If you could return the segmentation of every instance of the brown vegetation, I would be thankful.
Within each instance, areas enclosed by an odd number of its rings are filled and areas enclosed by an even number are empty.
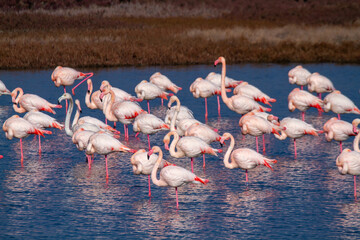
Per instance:
[[[53,68],[59,65],[75,67],[94,67],[189,64],[210,64],[220,55],[225,56],[230,63],[251,62],[321,62],[360,63],[360,30],[359,19],[360,1],[350,1],[351,3],[342,3],[342,10],[335,14],[336,7],[340,7],[338,1],[324,0],[300,2],[287,0],[267,1],[209,1],[206,5],[192,1],[176,1],[174,5],[166,1],[152,2],[147,1],[131,3],[126,2],[110,7],[105,7],[110,4],[105,1],[87,8],[64,8],[50,7],[44,4],[42,8],[38,7],[41,1],[32,0],[32,7],[23,7],[17,11],[5,11],[0,14],[0,69],[33,68]],[[324,2],[329,4],[314,10],[316,14],[326,10],[333,15],[332,21],[326,21],[329,17],[317,16],[317,21],[313,22],[307,20],[310,13],[299,16],[303,11]],[[234,4],[216,10],[219,6],[218,2]],[[268,2],[288,5],[270,8]],[[17,9],[9,5],[5,6],[0,4],[1,9]],[[292,18],[287,19],[286,13],[293,9]],[[251,11],[254,2],[258,11]],[[296,25],[292,19],[303,20]],[[248,17],[249,12],[255,13]],[[87,1],[92,4],[97,1]],[[282,22],[286,18],[286,25]],[[355,14],[350,8],[357,11]],[[61,1],[66,5],[67,1]],[[57,9],[50,11],[45,9]]]

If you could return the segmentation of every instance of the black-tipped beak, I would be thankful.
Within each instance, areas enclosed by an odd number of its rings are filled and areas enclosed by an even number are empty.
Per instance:
[[[88,90],[87,93],[90,93],[90,90]]]
[[[220,141],[220,146],[222,149],[223,145]]]
[[[147,160],[151,159],[150,158],[149,152],[147,155]]]
[[[59,106],[60,105],[60,101],[58,101]]]
[[[82,110],[80,110],[80,113],[82,113]]]
[[[214,66],[215,67],[216,67],[215,63]]]
[[[15,102],[12,104],[17,105]]]

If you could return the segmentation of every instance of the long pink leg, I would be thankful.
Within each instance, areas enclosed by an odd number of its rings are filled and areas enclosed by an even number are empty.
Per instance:
[[[149,134],[147,135],[148,139],[148,145],[150,151],[151,148],[150,143],[150,139]]]
[[[217,96],[218,108],[218,112],[219,118],[221,116],[220,111],[220,98],[218,94]]]
[[[317,94],[319,99],[321,100],[322,99],[322,95],[323,94],[319,93]],[[318,108],[318,113],[320,117],[322,114],[322,113]]]
[[[163,106],[163,98],[161,98],[161,106]]]
[[[207,98],[205,98],[205,118],[206,122],[208,118],[208,114],[207,103]]]
[[[299,87],[302,89],[300,90],[303,90],[303,86]]]
[[[258,137],[256,135],[256,148],[257,152],[259,152],[258,143]]]
[[[107,155],[105,155],[106,167],[106,179],[108,179],[109,178],[108,173],[108,168]]]
[[[150,179],[150,175],[148,175],[148,185],[149,193],[149,197],[151,197],[151,188],[150,181],[151,183]]]
[[[68,100],[66,98],[66,112],[67,114],[68,104]],[[64,93],[66,93],[66,87],[64,86],[63,85],[64,89]]]
[[[175,187],[176,195],[176,204],[177,210],[179,207],[178,198],[178,194],[177,187]]]
[[[23,161],[23,151],[22,138],[20,138],[20,142],[21,154],[21,164]]]
[[[305,112],[301,112],[302,117],[302,121],[305,121]]]
[[[124,137],[126,140],[126,125],[124,125]]]
[[[193,173],[193,158],[191,158],[191,169]]]
[[[41,140],[40,135],[38,135],[39,141],[39,154],[41,154]]]
[[[297,152],[296,143],[296,139],[294,139],[294,146],[295,160],[297,157]]]
[[[203,154],[203,168],[205,169],[206,164],[205,161],[205,154]]]
[[[91,168],[91,156],[90,155],[86,155],[88,162],[89,171]]]
[[[338,114],[338,120],[341,120],[340,114]]]
[[[246,183],[248,183],[248,170],[246,169],[245,173],[246,171]]]
[[[74,87],[72,89],[72,94],[75,95],[75,94],[74,90],[81,84],[88,79],[93,76],[93,75],[92,71],[91,73],[87,73],[84,75],[89,75],[85,78],[79,83]]]
[[[340,141],[340,153],[341,153],[343,148],[342,147],[342,141]]]
[[[114,122],[114,129],[116,129],[116,122]]]
[[[264,135],[265,137],[264,133],[262,136],[263,142],[263,153],[265,153],[266,149],[265,143],[265,139]]]
[[[355,201],[357,199],[356,188],[356,175],[354,175],[354,193]]]
[[[150,113],[150,109],[149,100],[147,100],[148,110],[149,115]]]

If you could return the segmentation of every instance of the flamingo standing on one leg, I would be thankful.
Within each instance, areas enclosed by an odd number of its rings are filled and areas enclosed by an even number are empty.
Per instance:
[[[354,102],[337,90],[336,90],[324,97],[324,110],[325,112],[329,112],[330,110],[337,114],[338,114],[338,118],[340,121],[340,114],[349,113],[360,114],[360,110],[359,109],[354,103]]]
[[[224,133],[222,137],[222,142],[230,138],[231,141],[229,147],[226,152],[223,160],[225,167],[231,169],[236,168],[240,168],[246,171],[246,183],[248,183],[248,170],[252,169],[260,165],[263,165],[273,170],[271,164],[278,162],[274,159],[269,159],[251,149],[247,148],[239,148],[233,151],[235,145],[235,141],[233,136],[229,133]],[[229,157],[231,160],[229,163]]]
[[[226,66],[225,58],[223,57],[219,57],[214,63],[215,67],[218,63],[222,63],[222,75],[221,73],[222,79],[221,77],[222,82],[221,87],[221,95],[223,102],[227,105],[229,109],[236,112],[240,114],[245,114],[255,109],[259,109],[261,111],[271,111],[271,109],[270,108],[266,108],[258,104],[257,102],[250,98],[244,96],[238,95],[233,95],[232,97],[228,98],[226,94],[225,86]]]
[[[321,112],[323,111],[322,106],[323,108],[323,101],[310,93],[306,91],[295,88],[289,93],[288,98],[288,107],[291,112],[292,112],[296,109],[300,110],[302,115],[302,119],[304,122],[305,118],[305,111],[312,107],[316,108]]]
[[[152,83],[145,80],[142,80],[135,88],[135,92],[137,93],[137,97],[144,100],[147,100],[148,109],[148,113],[150,113],[150,107],[149,100],[151,100],[157,98],[162,98],[166,100],[168,95],[173,95],[168,93],[167,93],[162,90],[156,85]]]
[[[256,87],[252,85],[247,82],[243,82],[238,85],[238,86],[234,88],[233,93],[236,95],[240,95],[248,97],[253,99],[258,102],[261,102],[270,106],[273,106],[269,103],[272,102],[276,102],[276,99],[270,97],[264,93],[259,89]]]
[[[331,92],[335,90],[335,89],[331,80],[324,76],[319,74],[320,73],[312,73],[311,75],[307,77],[307,81],[308,87],[309,92],[315,92],[317,93],[319,98],[321,99],[321,94],[327,92]]]
[[[164,137],[163,141],[165,145],[165,149],[169,151],[171,156],[176,158],[187,157],[191,157],[191,169],[193,173],[193,159],[203,154],[208,154],[212,155],[217,156],[216,152],[220,153],[223,151],[220,149],[215,149],[199,138],[191,136],[187,136],[183,137],[179,140],[179,135],[175,131],[171,131]],[[170,136],[174,136],[174,140],[170,143]],[[169,149],[169,144],[171,145]],[[176,145],[176,150],[174,149]]]
[[[23,152],[22,139],[27,137],[31,134],[42,135],[44,138],[44,134],[50,134],[53,132],[36,128],[33,124],[32,124],[26,120],[22,118],[21,118],[17,115],[13,115],[13,116],[9,118],[4,122],[3,127],[3,131],[5,132],[6,138],[10,140],[14,137],[20,139],[21,159],[21,166],[23,163]]]
[[[303,87],[307,85],[307,79],[311,74],[308,70],[304,68],[300,65],[297,66],[289,71],[288,73],[289,81],[290,84],[295,84],[300,86],[302,91],[303,89]]]
[[[151,197],[151,193],[150,176],[156,162],[158,158],[158,154],[152,154],[149,156],[147,151],[145,149],[141,149],[132,155],[130,161],[132,165],[133,169],[133,173],[137,175],[141,174],[144,175],[148,175],[148,183],[149,197]],[[159,169],[172,165],[175,166],[175,165],[170,163],[163,159],[162,159],[159,165]],[[152,148],[155,149],[157,148]]]
[[[18,87],[18,88],[14,89],[11,94],[12,97],[13,107],[16,112],[21,113],[28,112],[32,110],[39,111],[46,111],[55,114],[55,111],[51,108],[62,108],[62,106],[60,105],[52,104],[48,102],[48,101],[37,95],[33,94],[24,94],[24,93],[22,88]]]
[[[158,86],[161,90],[166,91],[170,90],[176,94],[177,94],[178,91],[182,90],[182,88],[173,83],[168,77],[164,75],[159,72],[155,72],[150,78],[149,81],[154,84]],[[163,98],[161,98],[161,104],[163,107]]]
[[[163,168],[160,172],[160,179],[157,178],[157,172],[162,161],[163,153],[159,146],[154,146],[149,152],[150,157],[152,153],[158,153],[158,157],[154,166],[151,173],[151,177],[152,181],[155,185],[163,187],[168,186],[174,187],[176,192],[176,205],[177,209],[179,208],[177,188],[185,184],[190,183],[202,183],[206,185],[210,180],[200,178],[193,173],[181,167],[177,166],[168,166]]]

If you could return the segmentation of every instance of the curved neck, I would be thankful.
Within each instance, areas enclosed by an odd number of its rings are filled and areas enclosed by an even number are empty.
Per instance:
[[[358,133],[355,138],[353,144],[354,151],[359,152],[360,152],[359,145],[360,133]]]
[[[17,103],[14,102],[13,104],[13,108],[15,112],[19,113],[23,113],[26,112],[26,109],[24,108],[20,105],[20,107],[18,107]]]
[[[17,105],[18,103],[19,102],[21,97],[22,97],[24,93],[22,88],[19,87],[17,88],[12,92],[16,93],[14,95],[14,97],[17,95],[16,99],[13,100],[13,103],[14,101]]]
[[[80,116],[80,110],[79,106],[77,106],[77,110],[75,114],[74,118],[72,122],[72,127],[76,124],[77,124],[78,121]]]
[[[231,141],[229,146],[225,154],[223,161],[226,168],[233,169],[235,167],[232,161],[230,163],[229,160],[230,156],[235,144],[235,141],[233,136],[231,134],[230,137]]]
[[[221,81],[221,97],[225,104],[226,103],[228,102],[228,98],[226,94],[225,84],[226,70],[226,63],[224,58],[221,62],[222,64]]]
[[[89,81],[88,84],[88,90],[85,97],[85,102],[87,107],[91,109],[93,109],[97,108],[94,102],[91,101],[91,95],[93,91],[93,86],[91,81]]]
[[[111,121],[115,121],[114,119],[115,117],[111,110],[112,107],[115,101],[115,93],[111,90],[106,90],[108,91],[107,95],[109,93],[111,94],[111,98],[110,99],[106,99],[105,103],[104,101],[104,106],[103,111],[105,115],[106,118]]]
[[[179,151],[175,151],[177,150],[175,148],[179,140],[179,134],[178,136],[177,132],[170,132],[170,138],[172,134],[174,137],[174,138],[170,145],[169,151],[171,156],[178,158],[183,157],[185,156],[183,152]]]
[[[280,136],[276,134],[274,134],[275,137],[280,140],[283,140],[287,138],[287,135],[284,130],[281,130],[281,132]]]
[[[68,110],[66,115],[65,124],[65,131],[68,136],[73,136],[73,132],[71,128],[70,130],[70,120],[73,109],[73,104],[74,106],[73,99],[71,98],[67,99],[69,100],[69,105]]]
[[[175,115],[174,113],[172,120],[171,118],[170,131],[176,131],[175,127],[176,123],[176,120],[178,115],[180,111],[180,103],[179,99],[176,99],[177,105],[175,109]]]
[[[158,153],[158,157],[156,162],[152,170],[151,174],[151,178],[153,183],[158,186],[168,186],[168,184],[160,178],[161,179],[157,179],[157,172],[163,157],[163,153],[160,148],[153,152],[157,152]]]

